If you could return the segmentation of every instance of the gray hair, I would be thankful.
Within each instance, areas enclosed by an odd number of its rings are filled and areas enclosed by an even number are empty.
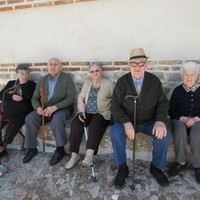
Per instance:
[[[30,71],[29,66],[28,64],[19,64],[16,69],[16,73],[20,72],[18,71],[20,70],[24,70],[29,72]]]
[[[49,59],[48,62],[48,64],[51,60],[55,60],[61,65],[62,65],[61,61],[57,58],[53,57]]]
[[[194,70],[197,75],[199,74],[199,65],[197,63],[190,61],[186,61],[188,62],[184,62],[181,67],[180,70],[181,76],[183,76],[184,71],[187,70]]]
[[[90,68],[95,65],[101,68],[101,70],[103,70],[103,66],[101,62],[93,62],[89,65],[89,69]]]

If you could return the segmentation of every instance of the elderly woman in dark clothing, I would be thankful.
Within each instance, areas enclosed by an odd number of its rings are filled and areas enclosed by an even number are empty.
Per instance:
[[[111,81],[102,77],[103,73],[102,72],[102,65],[99,63],[92,63],[89,68],[89,71],[92,79],[85,82],[81,91],[79,95],[77,104],[78,112],[83,114],[83,117],[80,117],[78,114],[74,119],[71,124],[70,143],[71,158],[66,165],[66,169],[70,169],[77,163],[80,158],[79,153],[79,148],[84,131],[83,126],[83,121],[88,127],[88,140],[86,144],[86,155],[83,161],[82,160],[82,165],[86,166],[90,166],[93,159],[93,155],[98,152],[98,147],[111,118],[110,105],[111,98],[113,91],[114,87],[114,83]]]
[[[1,131],[0,133],[0,158],[6,155],[7,153],[6,148],[8,144],[12,143],[13,140],[16,135],[22,126],[25,122],[25,118],[27,114],[31,112],[33,109],[31,104],[31,100],[33,93],[35,89],[35,83],[29,80],[29,75],[30,71],[28,65],[24,64],[21,64],[17,66],[16,71],[17,80],[9,81],[5,87],[4,87],[0,93],[0,98],[2,101],[5,113],[0,123],[1,123],[1,128],[3,128],[6,124],[7,126],[4,137],[3,139]]]
[[[183,82],[180,86],[176,87],[173,92],[170,101],[170,107],[169,112],[174,130],[174,148],[176,157],[175,160],[176,162],[172,164],[171,168],[169,169],[168,174],[173,177],[177,175],[180,171],[184,169],[186,164],[186,149],[187,139],[191,139],[192,163],[195,173],[196,180],[200,185],[200,85],[198,82],[199,67],[196,63],[192,62],[186,62],[182,65],[181,72]]]

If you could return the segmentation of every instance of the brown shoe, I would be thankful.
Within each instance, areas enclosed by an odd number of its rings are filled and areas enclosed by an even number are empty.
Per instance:
[[[200,185],[200,168],[194,168],[195,172],[195,176],[197,183],[199,183]]]
[[[182,171],[185,167],[185,165],[182,165],[176,162],[172,164],[172,165],[168,171],[168,175],[172,177],[177,176],[181,170]]]

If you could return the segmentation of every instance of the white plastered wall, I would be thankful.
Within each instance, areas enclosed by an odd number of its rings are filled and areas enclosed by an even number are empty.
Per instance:
[[[41,62],[45,62],[51,57],[57,57],[64,61],[106,61],[127,60],[129,57],[130,48],[143,47],[152,60],[171,60],[200,59],[200,0],[105,0],[101,1],[87,2],[57,6],[52,6],[18,10],[14,11],[0,12],[0,63]]]

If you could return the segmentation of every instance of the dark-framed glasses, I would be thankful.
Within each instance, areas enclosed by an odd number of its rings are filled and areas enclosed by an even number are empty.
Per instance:
[[[96,73],[101,71],[98,69],[96,70],[89,71],[91,74]]]
[[[146,63],[146,61],[142,61],[144,62],[137,62],[139,63],[135,62],[130,62],[131,67],[138,67],[136,66],[143,67]]]

